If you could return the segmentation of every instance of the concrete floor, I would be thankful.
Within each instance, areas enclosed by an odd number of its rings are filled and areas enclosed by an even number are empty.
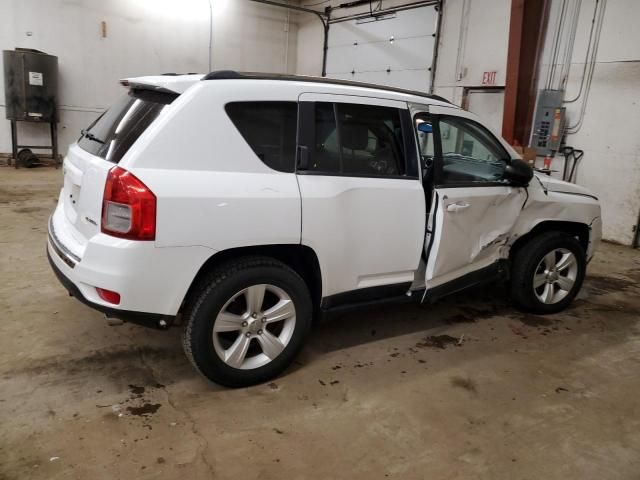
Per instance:
[[[315,327],[310,341],[294,366],[274,383],[233,391],[210,384],[194,372],[181,350],[178,327],[165,333],[130,325],[108,326],[103,317],[67,295],[50,270],[45,255],[46,220],[55,203],[61,180],[59,169],[21,170],[0,169],[0,310],[4,313],[0,326],[0,479],[60,479],[287,478],[582,479],[640,479],[640,252],[605,243],[590,268],[581,297],[563,314],[546,317],[519,314],[507,305],[503,289],[496,287],[465,293],[432,306],[397,306],[346,315]]]

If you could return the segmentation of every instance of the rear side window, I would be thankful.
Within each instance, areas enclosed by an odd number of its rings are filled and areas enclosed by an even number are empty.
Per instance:
[[[81,148],[92,154],[114,163],[118,163],[133,144],[158,116],[162,110],[176,98],[177,94],[144,90],[132,90],[99,117],[96,121],[83,131],[78,143]]]
[[[405,176],[404,142],[400,111],[395,108],[367,105],[317,102],[315,106],[315,144],[313,150],[313,161],[309,168],[319,173],[360,176]]]
[[[271,168],[281,172],[294,172],[296,145],[297,119],[297,102],[233,102],[226,105],[226,111],[234,125],[261,161]]]

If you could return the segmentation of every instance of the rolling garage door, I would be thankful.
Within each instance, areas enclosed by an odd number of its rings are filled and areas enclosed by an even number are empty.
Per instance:
[[[331,78],[359,81],[392,86],[428,92],[430,87],[438,13],[435,6],[424,6],[385,15],[377,19],[367,18],[332,23],[329,31],[327,61],[327,76]]]

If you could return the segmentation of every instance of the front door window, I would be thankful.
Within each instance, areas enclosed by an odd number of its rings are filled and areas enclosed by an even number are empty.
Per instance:
[[[491,183],[503,181],[507,155],[503,148],[489,132],[473,121],[459,117],[443,116],[439,118],[439,131],[442,153],[442,166],[439,184]]]

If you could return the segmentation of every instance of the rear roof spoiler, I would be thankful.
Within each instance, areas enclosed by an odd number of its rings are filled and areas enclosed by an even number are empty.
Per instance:
[[[152,85],[144,83],[140,83],[132,82],[127,79],[122,79],[124,80],[120,80],[120,84],[132,90],[146,90],[161,93],[168,93],[174,95],[179,94],[174,91],[164,87],[156,85]]]
[[[201,79],[203,75],[199,74],[165,74],[161,75],[127,78],[120,80],[121,85],[134,89],[142,89],[175,94],[181,94]]]

